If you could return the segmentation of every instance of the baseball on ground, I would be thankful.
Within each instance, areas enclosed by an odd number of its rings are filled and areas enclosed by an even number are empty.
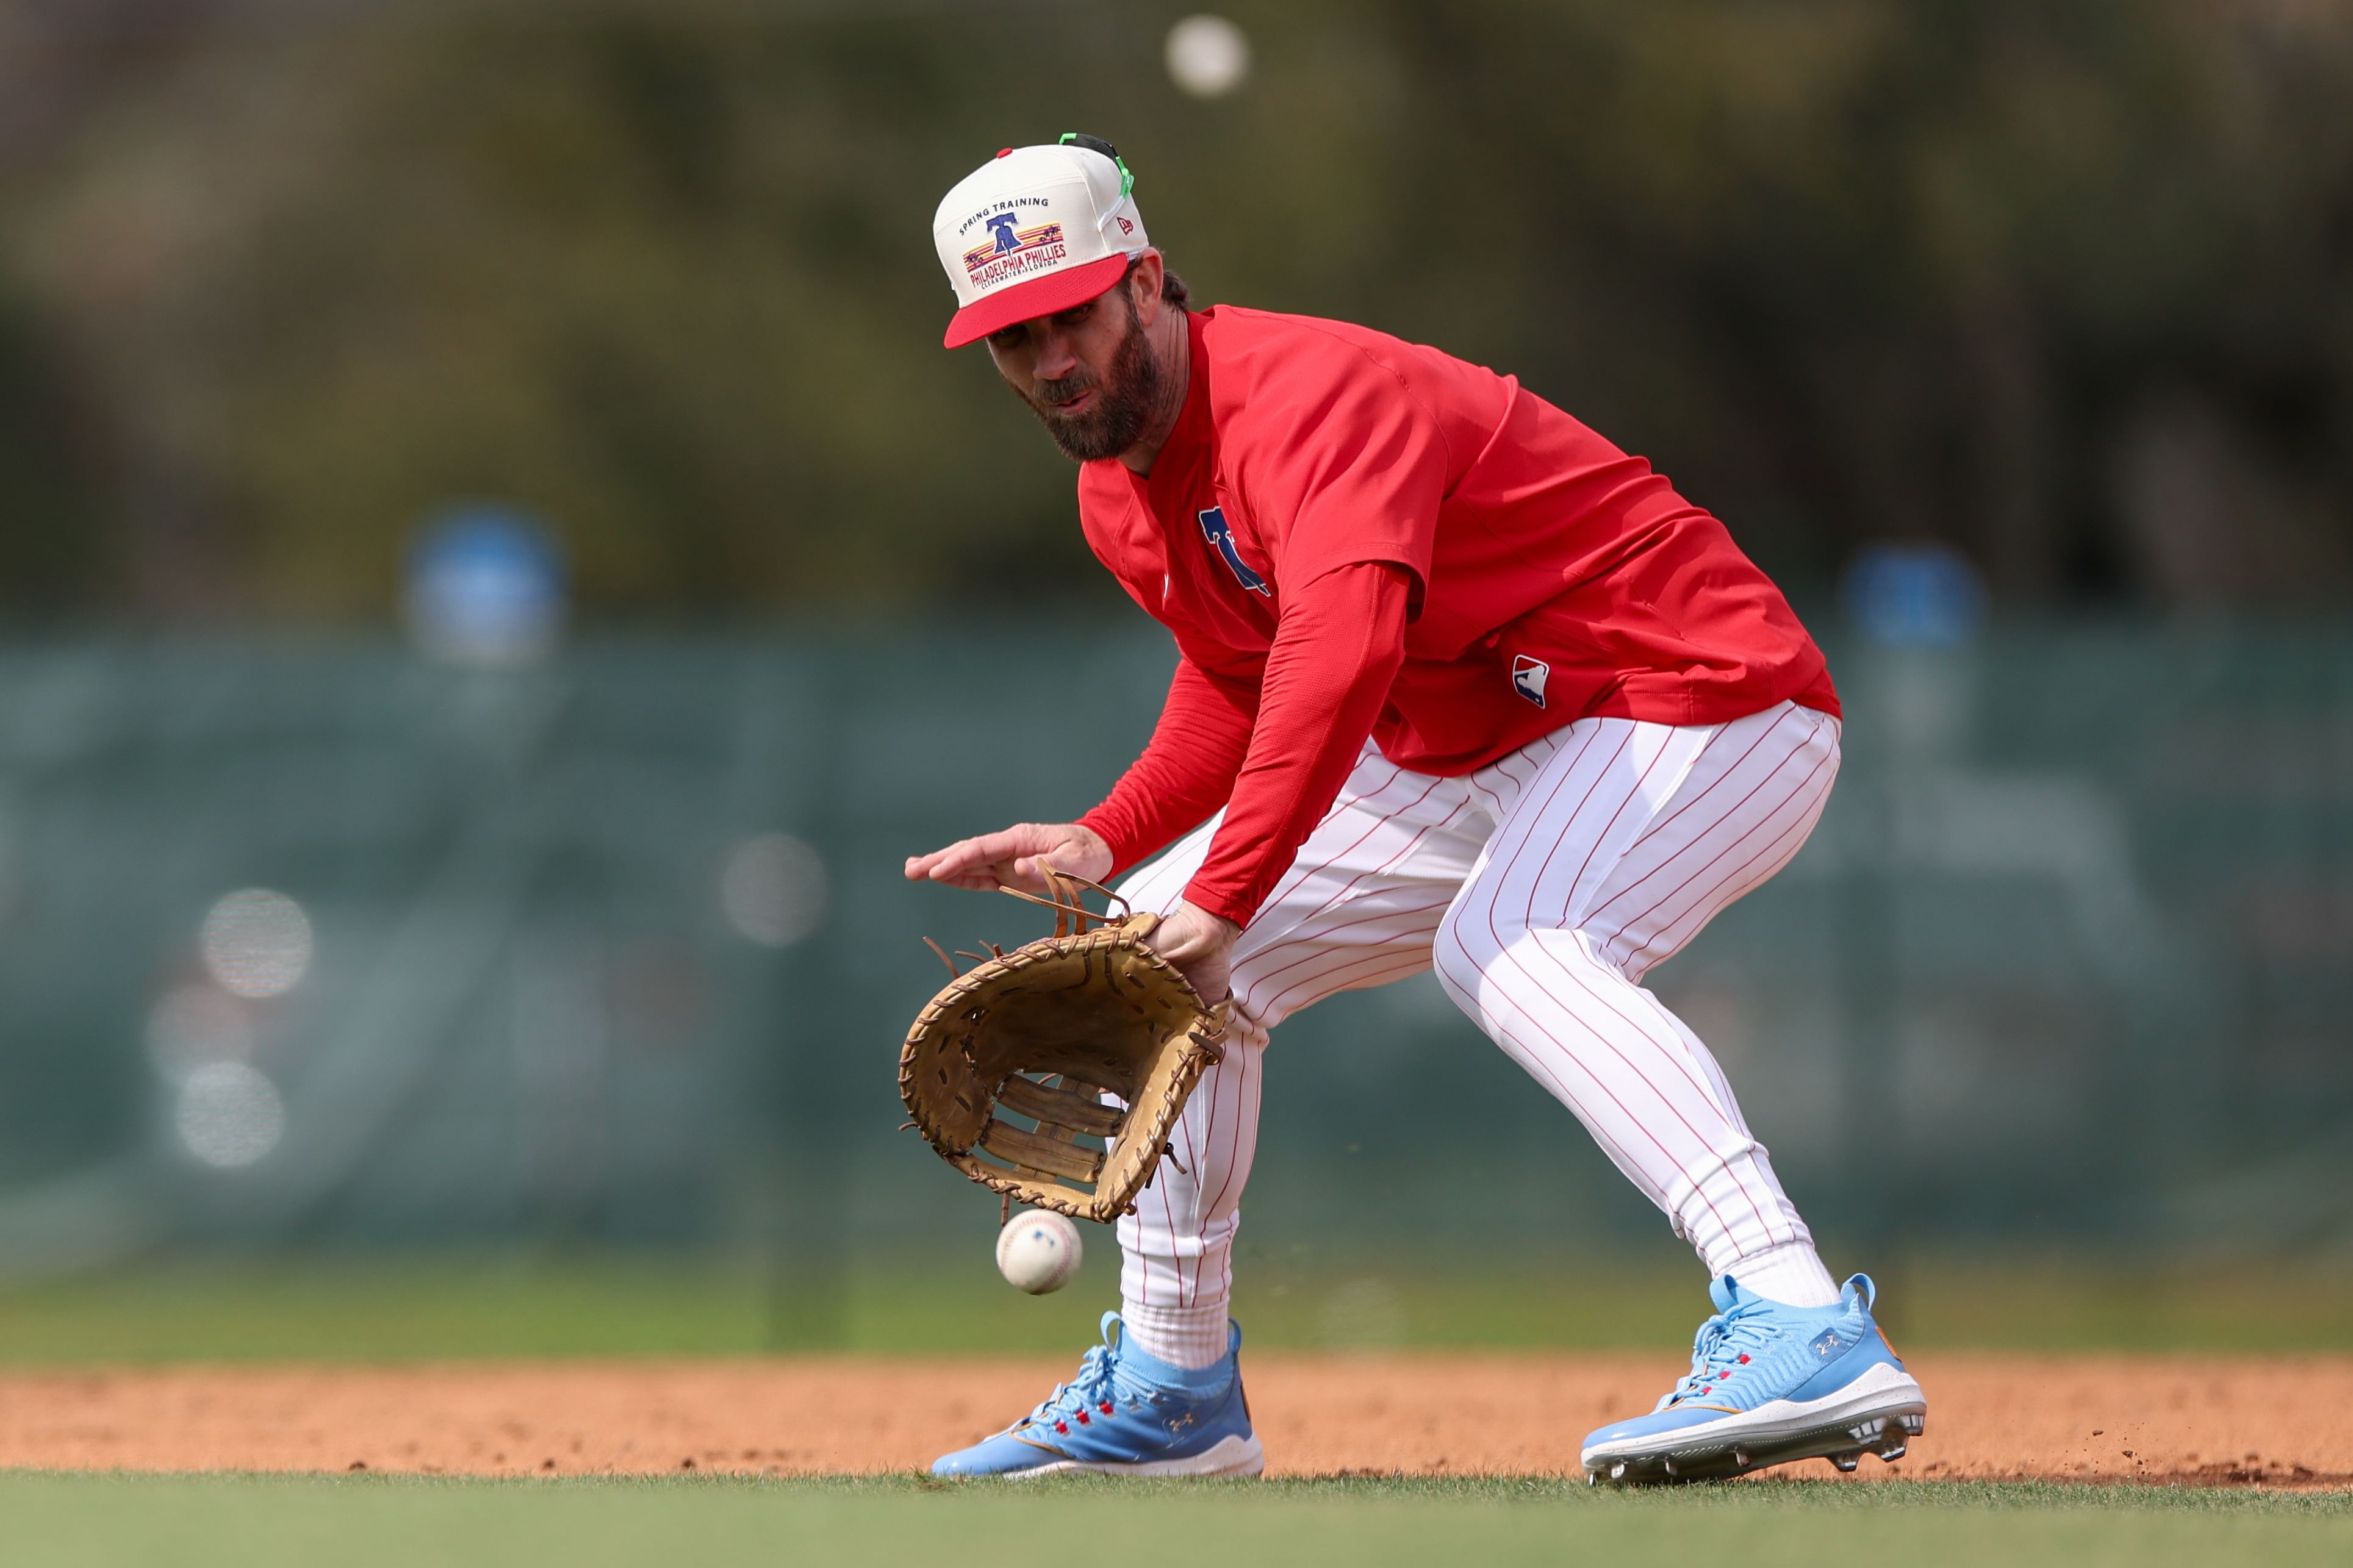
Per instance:
[[[1004,1278],[1018,1289],[1032,1295],[1049,1294],[1068,1283],[1081,1265],[1082,1247],[1078,1229],[1069,1218],[1050,1211],[1029,1211],[1015,1215],[1001,1230],[996,1247],[997,1263]]]

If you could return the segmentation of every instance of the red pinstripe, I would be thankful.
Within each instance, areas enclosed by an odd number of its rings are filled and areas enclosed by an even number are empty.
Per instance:
[[[1732,819],[1748,802],[1766,789],[1788,763],[1801,760],[1801,753],[1794,752],[1781,761],[1740,798],[1706,826],[1692,836],[1690,847],[1676,853],[1648,876],[1611,900],[1612,906],[1649,882],[1684,854],[1703,848],[1708,836]],[[1717,862],[1741,846],[1736,838],[1641,913],[1616,924],[1625,930],[1638,925],[1692,882],[1706,873]],[[1767,821],[1804,790],[1829,758],[1826,752],[1784,798],[1767,813]]]
[[[1642,798],[1652,773],[1667,752],[1663,738],[1659,749],[1642,769],[1633,787],[1626,793],[1599,831],[1589,835],[1586,856],[1575,876],[1568,879],[1563,894],[1559,921],[1565,926],[1570,924],[1578,912],[1575,902],[1577,890],[1584,883],[1587,871],[1590,869],[1594,857],[1614,831],[1629,806]],[[1533,922],[1535,890],[1544,885],[1550,863],[1549,852],[1546,864],[1531,885],[1525,916]],[[1620,746],[1620,755],[1630,749],[1636,731],[1629,729],[1627,742]],[[1566,838],[1556,841],[1556,850]],[[1604,777],[1609,770],[1605,764]]]
[[[1766,879],[1760,876],[1730,897],[1718,900],[1714,896],[1727,881],[1738,877],[1756,865],[1761,856],[1751,858],[1700,894],[1685,910],[1662,925],[1651,941],[1655,942],[1694,913],[1704,910],[1720,910]],[[1808,788],[1831,758],[1826,753],[1797,785],[1767,813],[1764,823],[1760,824],[1758,831],[1763,831],[1781,811],[1806,795]],[[1719,851],[1696,871],[1654,904],[1634,921],[1628,922],[1629,928],[1637,925],[1699,877],[1704,875],[1740,845],[1737,841]],[[1818,793],[1810,798],[1809,805],[1816,816],[1827,797],[1826,793]],[[1800,805],[1799,821],[1791,826],[1810,826],[1810,823],[1807,821],[1808,806]],[[1767,855],[1791,829],[1783,829],[1767,847]],[[1712,829],[1721,823],[1710,826]],[[1651,944],[1645,942],[1645,948]]]
[[[1393,951],[1376,950],[1367,955],[1346,959],[1317,973],[1298,984],[1287,989],[1284,994],[1337,975],[1351,973],[1366,964],[1377,968],[1387,964],[1394,967],[1388,978],[1402,978],[1429,967],[1427,958],[1407,954],[1400,963],[1400,955]],[[1363,979],[1352,979],[1346,984],[1328,985],[1313,999],[1319,1001],[1345,990],[1366,988],[1370,982]],[[1430,929],[1434,932],[1436,926],[1434,921]]]
[[[1367,946],[1321,955],[1316,969],[1298,977],[1261,1002],[1256,991],[1247,1005],[1254,1016],[1285,1018],[1343,991],[1366,988],[1366,983],[1356,978],[1333,984],[1333,976],[1352,973],[1362,959],[1382,962],[1402,959],[1405,965],[1398,973],[1399,977],[1430,967],[1427,942],[1438,928],[1435,917],[1417,928],[1398,932],[1398,942],[1408,944],[1401,954],[1398,945]]]
[[[1684,1040],[1675,1036],[1672,1047],[1605,993],[1598,991],[1545,943],[1533,943],[1535,952],[1551,961],[1572,983],[1627,1025],[1638,1037],[1651,1044],[1666,1062],[1683,1077],[1704,1103],[1723,1121],[1726,1132],[1746,1136],[1736,1121],[1717,1103],[1716,1094],[1694,1075]],[[1719,1158],[1715,1144],[1678,1109],[1673,1100],[1607,1036],[1561,1004],[1583,1028],[1652,1090],[1662,1104],[1702,1146],[1710,1158]],[[1766,1209],[1736,1168],[1727,1163],[1743,1199],[1749,1206],[1760,1228],[1770,1237],[1775,1231]],[[1508,952],[1503,955],[1514,963],[1548,999],[1559,1004],[1561,1000],[1550,993]]]
[[[1555,1003],[1595,1040],[1613,1056],[1651,1091],[1662,1106],[1704,1149],[1712,1154],[1715,1144],[1699,1131],[1649,1075],[1639,1068],[1618,1045],[1575,1014],[1573,1009],[1551,994],[1535,973],[1521,963],[1512,942],[1505,940],[1497,927],[1498,903],[1504,879],[1498,878],[1484,900],[1485,926],[1495,945],[1497,959],[1517,971],[1546,999]],[[1530,883],[1527,902],[1519,929],[1533,930],[1533,910],[1536,890],[1541,888],[1555,856],[1590,803],[1600,783],[1629,746],[1635,732],[1634,726],[1627,726],[1619,744],[1563,825],[1551,847],[1547,849],[1535,879]],[[1642,1119],[1635,1115],[1616,1092],[1589,1071],[1603,1092],[1670,1163],[1687,1165],[1689,1162],[1678,1162],[1672,1152]],[[1597,993],[1541,942],[1534,944],[1538,952],[1550,959],[1570,980],[1634,1028],[1637,1035],[1651,1038],[1639,1024]],[[1681,1069],[1704,1104],[1714,1107],[1714,1096],[1702,1088],[1692,1075],[1681,1049],[1671,1051],[1652,1038],[1651,1042],[1671,1065]],[[1650,771],[1664,753],[1663,744],[1627,797],[1638,796]],[[1544,1023],[1514,997],[1512,1002],[1531,1025],[1543,1031]],[[1761,1226],[1766,1225],[1762,1210],[1744,1187],[1743,1195],[1750,1204]],[[1623,809],[1623,802],[1609,818],[1613,825]],[[1547,799],[1547,805],[1560,794],[1557,784]],[[1705,1198],[1712,1212],[1715,1209],[1713,1198]],[[1719,1224],[1727,1224],[1719,1211],[1716,1215]],[[1577,879],[1581,881],[1584,867],[1580,867]],[[1591,853],[1589,848],[1586,864],[1589,865]]]
[[[1287,934],[1287,941],[1306,942],[1315,920],[1337,908],[1368,876],[1387,876],[1435,832],[1443,831],[1461,816],[1465,806],[1459,806],[1440,822],[1422,827],[1394,855],[1381,864],[1359,872],[1315,909],[1301,919]],[[1318,941],[1326,940],[1332,932],[1361,922],[1348,921],[1311,933]],[[1293,964],[1260,975],[1254,984],[1286,972]],[[1307,962],[1306,956],[1296,962]]]
[[[1568,829],[1582,817],[1585,807],[1620,755],[1623,754],[1633,735],[1633,730],[1630,726],[1621,735],[1617,747],[1597,773],[1575,808],[1562,821],[1561,828],[1535,874],[1531,887],[1541,885],[1549,868],[1552,858],[1566,840]],[[1598,727],[1554,785],[1538,817],[1541,821],[1550,817],[1552,805],[1575,773],[1594,738],[1604,732]],[[1520,840],[1520,848],[1511,857],[1514,862],[1525,850],[1527,839],[1525,830]]]
[[[1727,1115],[1716,1103],[1717,1096],[1709,1086],[1702,1084],[1691,1070],[1691,1063],[1682,1038],[1678,1036],[1672,1048],[1662,1042],[1638,1019],[1630,1016],[1612,999],[1599,993],[1547,944],[1535,943],[1535,948],[1578,987],[1608,1011],[1615,1016],[1639,1037],[1649,1042],[1679,1070],[1704,1104],[1725,1118],[1726,1130],[1744,1138],[1747,1136],[1737,1121],[1736,1114]],[[1577,1019],[1587,1033],[1616,1057],[1626,1068],[1653,1091],[1662,1107],[1681,1121],[1687,1131],[1704,1145],[1710,1157],[1715,1158],[1714,1143],[1702,1134],[1646,1074],[1642,1073],[1614,1042],[1581,1019]],[[1574,1011],[1560,998],[1552,993],[1517,957],[1502,940],[1501,933],[1494,929],[1495,908],[1494,900],[1501,890],[1502,879],[1499,876],[1487,900],[1489,935],[1496,942],[1499,962],[1507,962],[1533,985],[1536,993],[1574,1016]],[[1774,1227],[1767,1216],[1767,1205],[1758,1202],[1757,1194],[1750,1189],[1746,1173],[1739,1167],[1746,1162],[1726,1163],[1725,1166],[1757,1221],[1759,1226],[1768,1237],[1774,1236]],[[1574,826],[1591,798],[1593,791],[1589,788],[1586,795],[1580,799],[1577,810],[1564,826],[1561,836],[1547,851],[1543,865],[1547,869],[1561,840]],[[1499,993],[1529,1022],[1541,1027],[1541,1021],[1528,1012],[1525,1004],[1509,994],[1506,989]],[[1545,808],[1535,813],[1535,820],[1542,820],[1551,816],[1550,805],[1559,795],[1566,784],[1565,776],[1547,795]],[[1530,887],[1527,911],[1532,921],[1535,895],[1544,879],[1544,871],[1540,870],[1537,878]],[[1525,858],[1529,850],[1526,842],[1512,846],[1508,860],[1515,862]],[[1673,1157],[1662,1142],[1644,1126],[1641,1131],[1671,1161]],[[1702,1186],[1700,1194],[1720,1224],[1724,1223],[1724,1217]],[[1640,1126],[1639,1119],[1633,1118],[1630,1110],[1614,1092],[1610,1092],[1610,1100]],[[1468,946],[1460,942],[1458,938],[1458,943],[1468,957]],[[1754,751],[1754,746],[1742,753],[1743,760]],[[1780,721],[1778,716],[1773,722],[1777,728]],[[1638,783],[1635,793],[1640,793],[1641,785]],[[1573,773],[1576,765],[1573,762],[1569,772]],[[1777,1204],[1771,1206],[1778,1208],[1782,1205]]]
[[[1302,859],[1287,873],[1261,913],[1261,919],[1267,910],[1278,907],[1282,894],[1302,885],[1314,874],[1314,869],[1308,867]],[[1323,863],[1324,867],[1336,867],[1345,863],[1346,858],[1390,822],[1388,817],[1377,817],[1354,841],[1328,857]],[[1446,780],[1431,777],[1422,793],[1394,816],[1417,807]],[[1328,901],[1315,912],[1319,913],[1331,906]],[[1360,872],[1357,877],[1358,881],[1366,873]]]
[[[1192,1129],[1180,1118],[1178,1129],[1186,1142],[1187,1173],[1204,1170],[1199,1159],[1200,1144],[1213,1141],[1219,1100],[1223,1086],[1220,1082],[1207,1098],[1206,1124],[1200,1140],[1197,1142]],[[1191,1190],[1191,1228],[1198,1230],[1208,1215],[1200,1202],[1199,1181],[1188,1176],[1183,1184]],[[1173,1191],[1176,1182],[1162,1184],[1163,1209],[1168,1217],[1170,1234],[1176,1232]],[[1185,1283],[1185,1260],[1180,1254],[1176,1260],[1176,1306],[1189,1305],[1190,1295]],[[1194,1259],[1198,1289],[1198,1258]]]
[[[1732,893],[1719,900],[1711,898],[1701,901],[1677,919],[1677,923],[1704,910],[1718,911],[1764,882],[1784,867],[1800,849],[1827,797],[1823,795],[1816,798],[1810,812],[1801,813],[1799,818],[1767,845],[1764,856],[1731,874],[1735,877],[1769,859],[1764,869],[1757,871]],[[1662,957],[1651,961],[1652,965],[1679,950],[1701,927],[1695,926],[1693,931],[1669,948]],[[1774,852],[1783,842],[1790,840],[1794,835],[1795,842],[1790,842],[1787,852],[1775,857]],[[1652,941],[1656,942],[1674,929],[1674,924],[1663,928]]]
[[[1790,711],[1802,711],[1791,710],[1783,713],[1714,780],[1689,800],[1676,803],[1671,812],[1645,830],[1644,838],[1662,836],[1685,812],[1694,808],[1717,789],[1738,775],[1740,769],[1763,743],[1778,731]],[[1588,918],[1599,918],[1627,894],[1623,890],[1608,903],[1589,911]],[[1731,815],[1727,813],[1718,818],[1719,824]]]
[[[1320,941],[1333,931],[1344,929],[1354,921],[1316,930],[1314,923],[1320,917],[1337,910],[1366,878],[1391,875],[1398,864],[1419,847],[1432,833],[1443,831],[1461,816],[1463,807],[1458,807],[1441,822],[1425,826],[1387,861],[1356,873],[1351,879],[1286,931],[1282,939],[1287,942],[1303,942],[1311,938]]]
[[[1677,1038],[1672,1049],[1660,1042],[1641,1022],[1626,1012],[1616,1000],[1595,990],[1591,984],[1543,943],[1537,943],[1535,950],[1552,962],[1574,984],[1630,1026],[1636,1035],[1650,1041],[1672,1068],[1681,1072],[1685,1080],[1711,1109],[1722,1110],[1715,1106],[1715,1095],[1694,1075],[1681,1038]],[[1615,1044],[1587,1026],[1597,1040],[1606,1046],[1658,1096],[1662,1105],[1673,1114],[1695,1138],[1699,1139],[1712,1150],[1714,1146],[1667,1098],[1651,1079],[1634,1065]],[[1539,993],[1568,1010],[1567,1004],[1548,991],[1540,979],[1517,960],[1494,927],[1495,904],[1492,897],[1488,908],[1488,924],[1490,934],[1496,937],[1499,958],[1507,961],[1534,984]],[[1531,883],[1520,929],[1529,931],[1537,929],[1534,917],[1534,907],[1537,891],[1543,886],[1541,870],[1537,879]],[[1547,852],[1545,863],[1548,867],[1552,855],[1576,824],[1573,816],[1563,827],[1560,839],[1556,840],[1555,850]],[[1649,777],[1647,767],[1644,773],[1626,797],[1630,800],[1639,796]],[[1613,826],[1624,808],[1622,805],[1610,819]],[[1661,757],[1654,756],[1650,766],[1654,768]],[[1583,870],[1581,867],[1577,880],[1582,881]],[[1499,880],[1495,895],[1500,896],[1501,885]],[[1763,1215],[1760,1209],[1757,1217],[1763,1222]],[[1588,802],[1592,793],[1589,789],[1586,798]]]
[[[1231,1142],[1230,1154],[1226,1165],[1226,1174],[1216,1195],[1208,1205],[1205,1212],[1213,1213],[1222,1205],[1240,1164],[1241,1127],[1247,1122],[1254,1139],[1256,1117],[1243,1115],[1243,1102],[1250,1093],[1250,1068],[1251,1058],[1258,1054],[1254,1049],[1240,1052],[1240,1072],[1235,1089],[1235,1130]],[[1199,1260],[1196,1259],[1195,1279],[1197,1298],[1199,1280]],[[1229,1279],[1230,1266],[1229,1261],[1222,1269]],[[1193,1179],[1198,1192],[1199,1180],[1197,1174]]]
[[[1517,1049],[1517,1059],[1551,1084],[1556,1098],[1575,1113],[1592,1137],[1607,1150],[1621,1171],[1638,1172],[1642,1167],[1588,1114],[1578,1098],[1540,1057],[1499,1020],[1485,1020],[1486,1026],[1505,1043]],[[1478,967],[1455,922],[1448,922],[1440,928],[1440,940],[1451,936],[1454,944],[1474,970]],[[1453,983],[1441,967],[1441,982],[1465,1009],[1475,1015],[1482,1010],[1477,997],[1459,994]],[[1663,1205],[1664,1192],[1646,1194]]]
[[[1587,977],[1565,961],[1550,943],[1534,943],[1535,951],[1549,961],[1574,984],[1583,991],[1603,1008],[1614,1015],[1629,1026],[1636,1036],[1651,1043],[1674,1069],[1680,1073],[1704,1104],[1724,1120],[1726,1131],[1746,1137],[1736,1111],[1729,1111],[1718,1102],[1718,1096],[1712,1085],[1702,1083],[1694,1071],[1694,1060],[1689,1054],[1689,1047],[1680,1035],[1675,1036],[1672,1047],[1648,1026],[1648,1021],[1629,1011],[1620,999],[1596,988]],[[1769,1238],[1775,1235],[1775,1226],[1767,1216],[1768,1205],[1759,1202],[1757,1193],[1751,1190],[1747,1173],[1743,1169],[1747,1162],[1727,1163],[1726,1166],[1761,1228]],[[1659,1098],[1694,1136],[1705,1144],[1712,1157],[1715,1153],[1715,1143],[1709,1140],[1661,1091]],[[1646,1073],[1642,1073],[1614,1043],[1587,1024],[1587,1028],[1625,1063],[1629,1069],[1635,1072],[1657,1093],[1657,1087]],[[1513,955],[1506,953],[1505,957],[1511,957],[1514,967],[1528,974],[1530,979],[1547,998],[1559,1004],[1560,999],[1550,993]],[[1637,783],[1630,799],[1639,796],[1648,781],[1649,774],[1646,769],[1643,778]],[[1532,887],[1528,905],[1528,912],[1532,922],[1535,890]],[[1712,911],[1721,908],[1731,900],[1725,900],[1713,904],[1702,904]],[[1646,827],[1638,843],[1650,837],[1652,830]],[[1739,760],[1745,761],[1756,750],[1753,745]],[[1565,925],[1574,910],[1566,910],[1563,919]],[[1728,813],[1711,826],[1718,826],[1733,814]],[[1770,822],[1773,814],[1768,813],[1765,824],[1760,824],[1760,830]],[[1778,763],[1767,774],[1767,779],[1779,771]],[[1772,727],[1778,728],[1781,721],[1777,717]],[[1574,1014],[1574,1010],[1562,1004],[1564,1010]],[[1753,788],[1744,803],[1757,792]],[[1700,756],[1704,754],[1707,745],[1702,745]],[[1777,1209],[1782,1205],[1777,1203],[1769,1206]],[[1711,737],[1708,743],[1712,744],[1716,737]],[[1584,1020],[1580,1017],[1577,1021],[1583,1026]],[[1577,922],[1581,927],[1586,922],[1581,920]],[[1694,766],[1699,759],[1695,756],[1694,761]],[[1662,744],[1661,755],[1666,750]]]
[[[1649,1077],[1634,1067],[1631,1061],[1598,1030],[1571,1012],[1570,1016],[1594,1040],[1618,1058],[1621,1064],[1648,1088],[1664,1109],[1679,1121],[1696,1142],[1712,1154],[1714,1146],[1682,1113]],[[1660,1153],[1671,1163],[1688,1168],[1689,1162],[1679,1160],[1645,1121],[1635,1114],[1613,1090],[1588,1068],[1584,1068],[1604,1093],[1635,1128],[1658,1149]],[[1494,904],[1492,897],[1487,902],[1487,929],[1496,945],[1497,962],[1508,963],[1522,973],[1541,995],[1559,1005],[1559,999],[1552,996],[1532,973],[1522,964],[1494,926]],[[1497,994],[1505,997],[1529,1024],[1541,1032],[1545,1027],[1545,1022],[1531,1013],[1524,1004],[1498,985]],[[1716,1208],[1712,1198],[1706,1198],[1702,1195],[1720,1224],[1730,1229],[1729,1224]],[[1577,1061],[1573,1053],[1568,1053],[1561,1047],[1570,1061]],[[1570,973],[1573,980],[1577,978],[1562,964],[1563,973]],[[1763,1224],[1762,1212],[1758,1211],[1757,1219]],[[1593,994],[1589,986],[1584,986],[1589,994]],[[1712,1101],[1712,1097],[1703,1094],[1703,1098]],[[1570,1011],[1565,1005],[1561,1005],[1564,1012]],[[1542,944],[1536,944],[1540,952],[1544,951]],[[1491,978],[1494,977],[1492,971],[1488,971]],[[1551,1042],[1557,1047],[1559,1042]],[[1485,999],[1482,995],[1480,1000],[1484,1003]],[[1596,1001],[1602,1000],[1596,994]],[[1662,1055],[1668,1055],[1662,1048]]]

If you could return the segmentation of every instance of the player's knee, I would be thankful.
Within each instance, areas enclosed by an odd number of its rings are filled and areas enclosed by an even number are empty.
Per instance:
[[[1482,900],[1466,900],[1447,912],[1433,941],[1433,967],[1443,989],[1457,1005],[1474,1013],[1488,973],[1500,965],[1525,970],[1531,967],[1549,968],[1594,962],[1598,944],[1577,931],[1531,921],[1525,910],[1508,910]]]
[[[1459,908],[1448,910],[1433,938],[1432,966],[1442,990],[1459,1005],[1468,1010],[1475,1008],[1483,967],[1469,947]]]

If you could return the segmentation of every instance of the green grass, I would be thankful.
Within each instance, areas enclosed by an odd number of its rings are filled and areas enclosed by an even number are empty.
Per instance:
[[[8,1560],[58,1568],[133,1563],[158,1568],[559,1563],[569,1568],[627,1563],[1022,1563],[1109,1561],[1134,1566],[1328,1563],[1382,1564],[1736,1562],[1747,1568],[1881,1561],[1924,1568],[2001,1562],[2152,1567],[2244,1563],[2284,1568],[2353,1560],[2353,1503],[2333,1497],[1959,1484],[1749,1484],[1626,1495],[1538,1481],[1155,1484],[1093,1480],[942,1488],[927,1481],[564,1480],[532,1482],[248,1477],[164,1478],[0,1474]]]
[[[1076,1286],[1051,1298],[1028,1299],[1004,1287],[980,1247],[854,1268],[828,1293],[778,1292],[757,1268],[703,1257],[425,1258],[148,1266],[0,1291],[0,1362],[32,1364],[221,1360],[393,1361],[425,1358],[754,1354],[781,1350],[1072,1352],[1113,1300],[1113,1259],[1091,1257]],[[2116,1262],[1948,1258],[1915,1260],[1882,1273],[1883,1319],[1905,1348],[2323,1352],[2353,1349],[2353,1270],[2283,1264],[2161,1269]],[[1696,1269],[1679,1258],[1601,1257],[1406,1269],[1382,1258],[1303,1265],[1279,1258],[1248,1258],[1235,1308],[1256,1348],[1680,1350],[1706,1308]]]

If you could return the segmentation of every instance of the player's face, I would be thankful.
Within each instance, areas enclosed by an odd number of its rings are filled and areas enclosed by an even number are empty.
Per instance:
[[[1142,270],[1097,299],[1056,314],[1014,324],[987,339],[997,366],[1013,391],[1036,413],[1059,447],[1076,461],[1115,458],[1134,447],[1144,436],[1159,401],[1162,374],[1134,294]]]

